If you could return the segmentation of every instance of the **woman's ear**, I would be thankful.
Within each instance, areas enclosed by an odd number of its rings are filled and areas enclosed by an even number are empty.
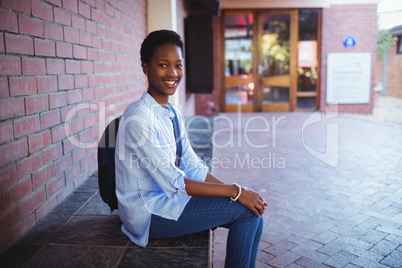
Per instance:
[[[143,72],[146,76],[148,73],[148,64],[146,62],[142,62],[141,66],[142,65]]]

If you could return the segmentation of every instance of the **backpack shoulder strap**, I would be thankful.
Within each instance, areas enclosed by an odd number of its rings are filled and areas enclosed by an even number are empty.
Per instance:
[[[176,147],[176,166],[179,167],[180,163],[180,159],[182,155],[182,148],[180,131],[178,117],[176,112],[172,105],[169,102],[168,104],[167,104],[172,111],[173,111],[174,115],[174,117],[172,120],[173,124],[174,132]]]

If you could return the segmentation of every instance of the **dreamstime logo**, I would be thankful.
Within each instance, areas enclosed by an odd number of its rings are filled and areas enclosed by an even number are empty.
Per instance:
[[[334,102],[326,106],[324,114],[318,111],[310,115],[304,122],[302,128],[302,142],[304,147],[312,156],[321,161],[333,167],[337,167],[339,162],[339,125],[338,121],[330,120],[338,117],[338,103]],[[325,151],[321,152],[313,148],[306,144],[305,137],[305,132],[306,128],[316,123],[324,121],[331,121],[326,124],[325,147]]]

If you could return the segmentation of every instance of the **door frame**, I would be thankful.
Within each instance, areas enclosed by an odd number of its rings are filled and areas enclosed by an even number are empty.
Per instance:
[[[298,22],[297,9],[282,9],[278,10],[272,9],[264,9],[260,10],[257,10],[255,14],[256,16],[257,32],[256,36],[258,49],[255,49],[255,54],[257,54],[257,61],[255,62],[256,66],[262,65],[261,48],[260,50],[262,39],[262,33],[263,29],[262,20],[263,15],[289,15],[289,35],[290,49],[289,74],[290,78],[289,85],[289,100],[287,104],[279,103],[275,103],[267,105],[262,104],[262,96],[263,76],[257,72],[258,81],[255,85],[256,90],[255,93],[257,97],[255,105],[258,112],[264,111],[265,112],[269,111],[270,112],[277,111],[282,112],[291,111],[293,106],[294,98],[295,93],[297,89],[296,69],[297,63],[297,52]]]
[[[218,50],[218,54],[221,55],[219,62],[220,66],[220,112],[226,112],[226,103],[225,99],[226,95],[225,78],[225,15],[240,15],[253,14],[254,18],[253,31],[253,42],[254,46],[253,61],[253,69],[257,70],[261,60],[261,52],[260,48],[261,40],[262,24],[261,19],[264,14],[273,14],[277,15],[286,14],[290,14],[290,34],[289,38],[290,42],[290,76],[289,99],[289,107],[288,111],[304,111],[297,108],[297,97],[316,97],[316,110],[319,110],[320,86],[321,42],[321,21],[322,12],[319,8],[318,16],[317,51],[317,68],[318,76],[316,88],[316,92],[307,94],[297,91],[297,75],[298,53],[297,42],[298,44],[299,19],[299,15],[298,11],[304,9],[295,8],[290,9],[261,9],[223,10],[220,19],[220,41]],[[255,87],[252,108],[244,104],[241,112],[263,112],[262,95],[262,75],[257,71],[253,77]],[[281,111],[280,108],[275,110],[275,104],[271,104],[272,110],[270,108],[268,111]]]
[[[220,112],[233,112],[233,110],[229,111],[226,111],[226,90],[225,67],[225,15],[243,15],[252,14],[255,18],[255,12],[258,10],[248,9],[243,9],[241,10],[226,10],[222,11],[220,18],[220,38],[219,55],[223,55],[219,58],[220,74],[221,72],[220,81],[221,86],[220,91]],[[255,94],[253,97],[253,104],[241,105],[239,110],[239,105],[233,105],[233,109],[238,111],[245,112],[255,112]],[[253,23],[253,44],[255,44],[257,40],[256,39],[257,23]],[[253,53],[253,67],[257,57],[256,53]],[[257,77],[253,76],[253,81],[256,85],[256,78]],[[238,107],[237,109],[234,107]]]

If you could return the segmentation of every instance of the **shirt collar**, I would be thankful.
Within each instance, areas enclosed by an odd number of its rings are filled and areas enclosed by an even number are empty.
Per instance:
[[[145,91],[141,97],[141,98],[149,107],[151,111],[152,112],[159,118],[163,117],[171,119],[175,118],[174,117],[174,113],[168,105],[166,109],[163,107],[158,103],[156,101],[149,93],[146,92]]]

